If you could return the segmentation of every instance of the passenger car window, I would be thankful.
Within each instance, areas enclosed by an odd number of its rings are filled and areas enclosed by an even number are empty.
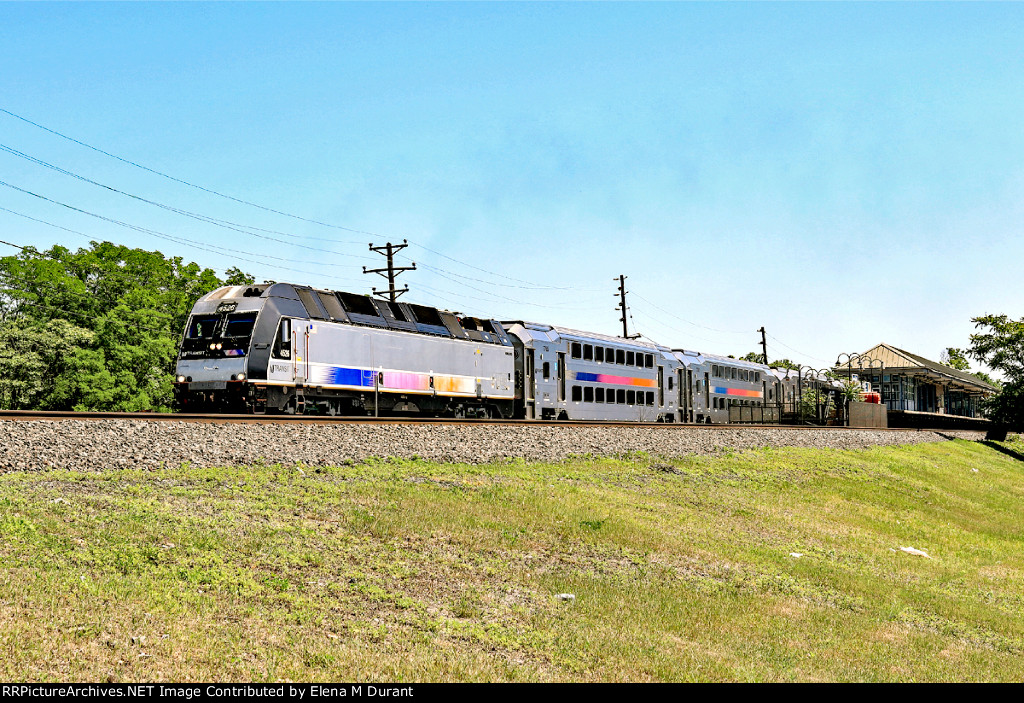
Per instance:
[[[573,342],[571,345],[571,358],[576,359],[581,358],[581,344],[577,342]]]
[[[604,348],[599,346],[594,348],[595,356],[595,361],[600,362],[604,362]]]
[[[572,386],[572,390],[571,395],[572,400],[577,402],[582,400],[582,390],[580,386]]]
[[[583,360],[593,360],[593,346],[589,344],[583,344]]]
[[[621,365],[625,364],[625,351],[621,349],[615,349],[615,363]]]

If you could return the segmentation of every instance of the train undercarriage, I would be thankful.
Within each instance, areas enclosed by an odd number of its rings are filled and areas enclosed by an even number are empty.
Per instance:
[[[439,395],[422,395],[387,392],[356,392],[312,386],[283,386],[238,382],[217,384],[183,383],[175,384],[175,399],[177,412],[194,413],[219,412],[237,414],[352,416],[414,416],[493,419],[511,418],[513,414],[513,401],[481,398],[456,398]]]

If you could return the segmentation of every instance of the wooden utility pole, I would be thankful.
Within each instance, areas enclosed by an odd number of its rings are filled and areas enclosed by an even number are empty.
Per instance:
[[[763,326],[757,331],[761,333],[761,342],[762,350],[763,362],[766,366],[768,363],[768,359],[766,347],[766,332]]]
[[[394,245],[389,241],[383,246],[376,246],[370,243],[368,248],[387,257],[387,268],[369,269],[363,267],[363,274],[376,273],[388,279],[389,289],[379,291],[372,287],[373,294],[381,296],[388,295],[391,302],[395,302],[398,296],[410,290],[406,285],[402,290],[395,287],[395,277],[405,271],[417,270],[414,261],[410,267],[394,267],[394,254],[408,246],[406,239],[402,244]]]
[[[623,331],[622,336],[626,339],[632,339],[639,338],[640,334],[629,335],[627,323],[628,315],[628,308],[626,302],[625,296],[627,292],[625,289],[625,283],[626,276],[621,275],[616,279],[612,280],[619,280],[619,288],[616,296],[620,298],[620,304],[614,309],[622,311],[621,321],[623,326]]]

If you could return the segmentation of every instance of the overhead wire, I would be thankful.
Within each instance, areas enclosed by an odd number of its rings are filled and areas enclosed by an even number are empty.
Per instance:
[[[237,260],[267,266],[265,262],[249,258],[236,250],[229,249],[206,243],[201,243],[188,238],[169,234],[104,216],[42,195],[0,180],[1,185],[73,211],[93,217],[128,229],[204,251],[232,257]],[[269,265],[274,269],[285,270],[339,280],[345,280],[340,278],[296,268],[278,265]],[[282,258],[267,255],[263,258]],[[21,215],[13,211],[2,208],[6,211]],[[46,224],[53,224],[40,220],[36,220]],[[64,229],[68,229],[56,225],[52,225]]]
[[[662,308],[653,302],[636,292],[631,292],[633,296],[642,300],[661,312],[690,325],[711,331],[729,334],[749,334],[749,331],[729,330],[725,330],[705,325],[691,321],[681,317],[676,314]]]
[[[78,180],[149,205],[202,222],[258,238],[318,252],[370,260],[368,256],[357,256],[283,240],[257,232],[271,233],[302,240],[302,235],[254,227],[206,215],[156,201],[105,184],[52,164],[0,143],[0,150]],[[362,244],[362,242],[345,241],[336,243],[353,244]]]
[[[770,334],[766,333],[766,336],[772,339],[787,349],[800,355],[826,364],[831,367],[832,363],[833,362],[824,360],[796,349],[786,344],[777,338]]]
[[[279,209],[266,206],[240,198],[179,178],[129,159],[117,155],[48,127],[4,108],[0,107],[0,112],[56,136],[131,166],[172,181],[231,201],[290,218],[326,227],[377,238],[387,236],[371,231],[343,226],[305,217]],[[522,284],[540,290],[573,290],[568,286],[548,286],[498,273],[442,253],[415,241],[410,241],[409,244],[446,259],[489,275]]]
[[[183,185],[241,204],[257,208],[261,210],[309,223],[359,234],[365,234],[371,236],[379,236],[372,232],[337,225],[308,218],[265,206],[211,189],[168,174],[114,154],[69,136],[0,107],[0,112],[22,121],[54,135],[121,162]]]

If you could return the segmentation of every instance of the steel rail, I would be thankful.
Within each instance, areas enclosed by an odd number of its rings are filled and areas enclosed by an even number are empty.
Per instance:
[[[899,431],[942,431],[949,428],[887,428],[762,424],[716,424],[559,420],[465,419],[414,417],[400,417],[225,414],[97,412],[9,410],[0,410],[0,420],[32,421],[37,420],[137,420],[148,421],[241,424],[307,424],[402,425],[416,424],[563,427],[618,427],[657,428],[666,430],[697,429],[712,431],[756,429],[825,430],[848,431],[852,430]]]

